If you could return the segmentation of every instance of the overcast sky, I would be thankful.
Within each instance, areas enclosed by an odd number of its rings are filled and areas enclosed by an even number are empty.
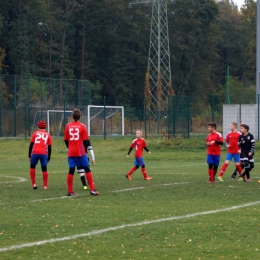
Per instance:
[[[244,4],[244,0],[233,0],[234,2],[234,4],[235,2],[237,6],[240,7]]]

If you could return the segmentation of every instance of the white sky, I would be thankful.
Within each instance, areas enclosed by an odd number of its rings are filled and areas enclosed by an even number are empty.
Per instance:
[[[244,4],[244,0],[233,0],[233,1],[239,8]]]

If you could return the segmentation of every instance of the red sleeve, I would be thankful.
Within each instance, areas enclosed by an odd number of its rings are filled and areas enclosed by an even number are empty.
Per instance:
[[[52,138],[50,134],[49,133],[48,144],[48,145],[52,145]]]
[[[229,135],[227,135],[226,138],[226,142],[229,143]]]
[[[69,140],[68,135],[68,126],[67,124],[65,129],[64,136],[64,140]]]
[[[30,142],[33,142],[34,144],[35,140],[35,136],[36,132],[34,132],[31,138]]]
[[[86,128],[87,127],[84,127],[82,133],[82,140],[89,140],[88,134]]]
[[[223,142],[223,138],[220,134],[219,136],[219,141],[222,142]]]
[[[135,141],[133,141],[130,146],[132,148],[136,147],[135,146]]]
[[[143,140],[143,147],[146,147],[147,145],[145,140]]]

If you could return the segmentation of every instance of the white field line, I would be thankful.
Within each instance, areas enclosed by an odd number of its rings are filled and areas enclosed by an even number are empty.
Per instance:
[[[40,199],[29,201],[33,203],[35,202],[48,201],[61,199],[65,199],[69,198],[67,199],[74,198],[82,195],[78,194],[77,196],[71,196],[73,197],[69,196],[56,197],[52,198]]]
[[[25,178],[14,176],[2,176],[0,177],[9,178],[15,178],[19,180],[12,181],[8,181],[0,182],[1,183],[6,183],[4,184],[8,183],[21,182],[27,181],[27,179]]]
[[[109,192],[120,192],[129,191],[141,189],[145,189],[147,187],[136,187],[134,188],[130,188],[119,190],[114,190]]]
[[[66,241],[79,238],[102,234],[110,231],[114,231],[131,227],[144,226],[142,225],[154,224],[169,221],[183,219],[191,218],[199,216],[206,215],[214,214],[222,212],[234,210],[238,209],[252,206],[260,204],[260,201],[254,201],[256,202],[247,203],[235,206],[223,208],[224,209],[213,210],[201,212],[194,213],[181,216],[175,216],[167,218],[163,218],[154,220],[140,222],[111,227],[103,229],[93,231],[86,233],[63,237],[58,238],[39,241],[17,245],[12,246],[8,247],[0,248],[0,252],[4,252],[9,251],[20,249],[28,247],[32,247],[40,245],[44,245],[50,243],[54,243],[59,242]]]

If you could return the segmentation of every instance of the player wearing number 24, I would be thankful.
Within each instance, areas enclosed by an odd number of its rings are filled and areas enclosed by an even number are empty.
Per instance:
[[[46,122],[42,120],[38,122],[38,130],[34,132],[31,138],[30,143],[29,150],[30,172],[30,177],[32,185],[35,190],[37,189],[36,178],[36,166],[39,160],[40,160],[42,170],[43,184],[43,188],[46,190],[48,186],[48,178],[47,165],[50,160],[51,156],[52,138],[50,134],[45,131],[46,127]]]

